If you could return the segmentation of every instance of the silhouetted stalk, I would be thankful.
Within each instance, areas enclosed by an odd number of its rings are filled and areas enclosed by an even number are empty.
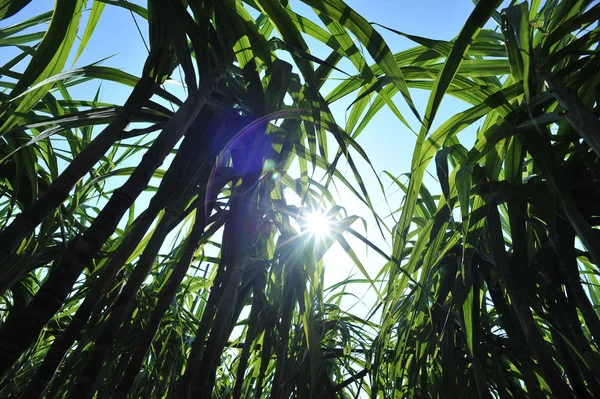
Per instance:
[[[575,251],[575,234],[571,226],[562,220],[558,222],[559,230],[555,238],[551,238],[553,248],[554,248],[561,271],[566,281],[566,285],[568,296],[576,303],[578,308],[581,312],[589,330],[596,343],[600,345],[600,320],[595,310],[583,288],[579,273]]]
[[[23,311],[10,313],[0,331],[0,376],[16,361],[23,351],[35,341],[43,327],[60,308],[71,291],[73,285],[86,265],[115,230],[119,221],[137,197],[146,187],[154,172],[160,165],[183,134],[187,131],[210,96],[217,82],[213,82],[213,85],[202,91],[202,95],[189,97],[171,119],[163,131],[144,155],[143,159],[124,185],[112,195],[109,201],[84,235],[74,240],[67,253],[59,263],[51,269],[49,276],[32,301]]]
[[[94,282],[90,290],[66,329],[52,344],[41,366],[36,373],[23,397],[30,399],[40,397],[69,348],[78,337],[99,300],[106,293],[117,274],[155,220],[159,212],[165,205],[166,198],[173,192],[180,189],[195,178],[191,177],[185,182],[182,178],[187,167],[192,174],[201,173],[202,168],[195,170],[198,164],[207,163],[204,169],[209,168],[211,146],[206,143],[207,130],[210,125],[212,111],[205,107],[198,117],[197,122],[187,133],[170,167],[165,174],[160,184],[156,195],[152,198],[148,207],[134,222],[131,230],[113,254],[103,269],[98,281]],[[181,220],[181,216],[177,215],[176,219],[169,225],[168,230],[172,230]],[[205,160],[203,156],[198,156],[198,149],[202,153],[209,154]],[[188,214],[182,211],[182,215]]]
[[[509,339],[507,341],[519,361],[516,365],[522,376],[529,396],[533,398],[542,397],[538,381],[533,370],[533,365],[530,356],[528,356],[529,351],[522,338],[523,334],[519,324],[505,299],[502,289],[498,281],[493,279],[486,263],[482,261],[482,268],[486,283],[495,308],[498,313],[502,327],[506,332]]]
[[[519,360],[519,371],[521,372],[528,394],[533,398],[543,397],[539,384],[533,368],[533,362],[528,354],[529,350],[524,339],[524,334],[514,312],[507,302],[501,282],[493,278],[491,272],[492,266],[483,259],[481,259],[481,270],[487,285],[489,293],[495,308],[498,313],[502,327],[506,332],[509,338],[508,342]],[[498,208],[498,203],[493,198],[490,202],[490,207],[485,226],[492,254],[496,261],[498,267],[504,262],[507,256],[506,250],[503,241],[503,236]]]
[[[523,271],[529,269],[527,252],[526,215],[527,204],[523,201],[511,199],[508,203],[509,216],[513,246],[513,251],[510,269],[507,274],[508,282],[508,293],[514,310],[532,353],[540,367],[542,375],[547,382],[554,395],[565,398],[570,397],[572,391],[565,383],[546,348],[547,344],[544,340],[534,320],[526,294],[530,281],[519,277]]]
[[[285,366],[287,355],[288,342],[294,307],[294,299],[291,295],[285,297],[282,312],[282,316],[279,345],[277,351],[277,362],[272,386],[271,395],[271,399],[283,399],[285,390],[284,383],[285,371]],[[291,286],[292,284],[290,276],[285,284]],[[292,272],[288,275],[291,276]]]
[[[178,289],[187,272],[193,256],[200,243],[200,240],[204,233],[206,223],[203,202],[196,209],[196,219],[191,233],[187,241],[186,246],[181,257],[174,268],[174,270],[168,281],[159,294],[157,303],[150,317],[149,322],[145,325],[143,335],[137,342],[128,365],[122,377],[114,395],[114,399],[126,398],[141,367],[143,361],[162,321],[165,313],[171,304],[176,295]]]
[[[234,328],[244,306],[251,288],[250,284],[246,285],[242,283],[238,288],[238,292],[236,301],[233,305],[225,309],[225,314],[231,312],[230,323],[222,329],[213,329],[207,343],[199,369],[203,371],[192,387],[193,397],[211,397],[213,393],[217,370],[220,363],[220,359],[227,345],[228,339]],[[215,322],[220,321],[219,314],[215,315]],[[221,335],[217,335],[220,331]]]
[[[239,290],[242,277],[242,263],[236,263],[235,259],[233,264],[229,263],[229,267],[231,268],[229,280],[222,291],[221,297],[218,303],[209,336],[206,342],[200,363],[196,368],[200,371],[199,375],[192,380],[191,392],[193,397],[211,397],[212,389],[211,376],[216,370],[214,357],[219,355],[226,343],[230,333],[229,327],[231,326],[235,309],[238,299]],[[235,255],[230,257],[226,253],[237,250],[224,244],[223,249],[222,261],[227,262],[227,258],[238,258]]]
[[[600,131],[600,122],[595,114],[584,105],[576,91],[570,91],[561,80],[548,71],[542,71],[541,75],[548,87],[550,91],[564,110],[564,118],[568,121],[575,131],[579,134],[598,156],[600,156],[600,140],[597,133]]]
[[[70,191],[81,178],[87,174],[119,137],[122,132],[130,122],[135,113],[139,111],[147,100],[151,97],[156,85],[155,81],[149,76],[154,68],[157,55],[163,55],[159,48],[156,52],[150,54],[145,64],[143,74],[119,113],[115,118],[93,141],[87,145],[67,167],[63,173],[53,182],[38,200],[33,203],[30,207],[16,216],[15,220],[0,233],[0,265],[16,250],[24,238],[33,232],[36,227],[67,198]],[[4,286],[5,277],[1,277],[0,284],[2,292],[9,287]]]
[[[96,390],[97,378],[107,356],[112,348],[113,342],[125,317],[128,315],[137,293],[151,268],[158,253],[168,233],[167,227],[174,216],[169,208],[167,212],[159,222],[125,286],[112,307],[109,318],[103,323],[101,333],[96,339],[85,366],[78,378],[74,387],[69,393],[69,398],[85,399],[91,398]]]
[[[258,315],[262,311],[263,305],[263,294],[266,281],[263,273],[260,273],[254,281],[253,296],[253,302],[248,321],[248,328],[239,361],[236,373],[236,380],[232,396],[235,399],[240,399],[242,394],[243,381],[249,358],[252,345],[259,331]]]
[[[63,358],[58,358],[61,368],[55,370],[55,375],[50,375],[51,380],[47,387],[47,391],[38,394],[38,398],[43,393],[43,397],[48,398],[53,398],[58,397],[59,390],[67,388],[70,384],[69,378],[74,374],[73,370],[77,365],[80,358],[88,344],[93,337],[93,333],[83,335],[79,332],[76,338],[77,345],[66,357],[66,353],[69,349],[68,345],[63,354]],[[97,326],[102,316],[102,309],[108,308],[115,300],[124,285],[124,281],[118,281],[118,285],[115,286],[111,285],[111,289],[107,295],[103,296],[96,306],[96,312],[92,313],[88,323],[91,326]],[[32,386],[33,380],[22,395],[26,397]],[[39,389],[46,389],[46,385],[42,385]],[[48,355],[44,358],[44,362],[48,359]],[[34,378],[37,378],[38,369]]]
[[[135,298],[135,294],[141,285],[152,265],[153,260],[156,254],[152,252],[161,246],[155,247],[149,243],[126,286],[118,300],[119,305],[117,313],[113,310],[102,331],[101,337],[97,340],[97,344],[92,351],[92,360],[86,369],[84,376],[78,384],[75,390],[74,397],[84,397],[91,394],[95,391],[92,387],[95,383],[105,357],[111,346],[119,326],[126,315]],[[179,184],[173,186],[167,191],[176,195],[175,190],[180,195],[194,188],[199,179],[205,187],[210,173],[213,158],[210,154],[211,145],[203,146],[190,146],[180,152],[187,155],[181,157],[182,161],[172,165],[169,169],[170,174],[177,175]],[[166,235],[169,231],[168,226],[175,226],[171,223],[183,211],[182,207],[189,201],[185,196],[179,199],[180,205],[174,209],[168,209],[168,218],[160,234]],[[208,141],[201,132],[196,132],[196,137],[200,143]],[[205,156],[200,156],[194,149],[202,149]],[[150,241],[152,244],[159,227]],[[165,238],[156,237],[161,243]],[[205,190],[201,190],[201,195]]]
[[[21,398],[38,399],[46,388],[70,347],[80,336],[82,330],[88,321],[97,304],[110,287],[118,272],[125,263],[155,219],[160,209],[159,207],[150,207],[137,218],[131,231],[111,256],[98,281],[94,283],[66,329],[53,342],[40,367]]]
[[[182,155],[188,153],[195,153],[192,146],[182,146],[174,160],[172,166],[163,177],[157,193],[152,199],[148,207],[134,222],[130,231],[123,241],[111,255],[98,280],[94,283],[65,331],[55,339],[41,366],[30,384],[26,397],[30,398],[39,397],[42,391],[47,384],[69,348],[78,337],[97,304],[105,293],[109,290],[114,279],[121,268],[142,239],[147,231],[155,220],[160,210],[164,207],[166,196],[177,187],[181,188],[181,176],[179,172],[183,166],[182,162],[187,162],[189,157],[182,161]],[[169,231],[176,227],[181,221],[179,216],[166,227]],[[188,144],[186,139],[183,144]]]
[[[455,336],[455,324],[452,315],[450,315],[451,319],[446,323],[445,323],[440,347],[441,359],[441,366],[444,372],[442,374],[442,383],[443,389],[447,392],[451,392],[456,389],[457,385],[456,367],[455,366],[456,362]]]
[[[471,307],[473,328],[472,337],[472,370],[475,380],[479,398],[491,398],[489,391],[489,386],[483,373],[482,364],[485,364],[485,355],[480,352],[480,335],[479,331],[480,321],[480,298],[479,300],[480,289],[479,257],[476,252],[466,256],[470,261],[466,273],[467,279],[472,287],[466,289],[473,290],[473,298]],[[422,369],[422,376],[426,379],[426,372]],[[466,288],[469,285],[465,284]]]
[[[232,327],[233,317],[238,299],[240,285],[243,273],[243,267],[249,253],[250,242],[253,238],[254,226],[254,215],[251,211],[254,198],[252,187],[256,184],[258,176],[252,173],[245,177],[241,185],[231,193],[230,209],[223,236],[223,245],[222,254],[219,270],[226,271],[227,281],[222,284],[222,290],[216,304],[209,338],[204,349],[204,336],[195,336],[199,343],[194,342],[184,376],[178,388],[179,397],[189,398],[193,393],[193,397],[210,397],[215,366],[215,357],[220,355],[229,335],[228,330]],[[199,369],[203,374],[197,375]]]
[[[339,384],[319,396],[318,399],[326,399],[334,397],[335,394],[343,389],[349,385],[363,378],[368,374],[369,370],[368,369],[364,369],[351,376]]]
[[[261,296],[265,283],[263,268],[265,264],[261,261],[255,262],[248,262],[250,252],[235,253],[237,247],[229,249],[228,253],[233,253],[232,258],[238,258],[241,262],[242,275],[238,289],[236,302],[224,308],[220,307],[225,303],[220,302],[215,319],[214,326],[224,324],[222,329],[213,327],[201,360],[199,367],[203,372],[195,379],[192,388],[192,397],[210,397],[213,393],[218,368],[221,356],[228,345],[227,342],[246,303],[250,290],[258,284]],[[245,225],[252,230],[255,225],[250,216],[245,212],[250,218],[236,226]],[[245,230],[244,234],[254,238],[256,233],[250,234],[250,230]],[[228,317],[230,317],[229,326],[224,325]],[[254,324],[250,324],[250,328],[256,328]],[[233,308],[233,315],[228,316]],[[252,246],[248,244],[248,252]],[[256,268],[260,268],[257,275]],[[245,201],[247,206],[250,201]],[[256,237],[251,241],[257,241]]]
[[[598,359],[596,352],[590,346],[590,341],[584,336],[577,309],[572,302],[567,299],[561,290],[556,290],[555,305],[558,309],[556,315],[563,315],[567,317],[557,317],[555,323],[563,334],[560,338],[567,344],[567,348],[572,354],[574,360],[580,370],[584,380],[587,384],[593,398],[600,397],[600,374],[598,371],[597,359]],[[574,352],[572,347],[569,343],[575,346],[580,355],[588,362],[586,363]]]
[[[538,362],[543,376],[545,378],[553,393],[557,397],[570,397],[570,390],[562,378],[552,359],[549,355],[546,347],[547,343],[543,339],[533,318],[532,312],[521,293],[511,293],[510,297],[519,320],[532,353]],[[554,378],[552,381],[548,378]]]
[[[216,309],[223,290],[230,277],[230,270],[219,267],[216,274],[213,285],[210,290],[210,293],[203,311],[201,319],[187,360],[185,373],[178,382],[175,397],[180,398],[189,398],[192,380],[196,375],[197,371],[197,367],[201,359],[205,341],[213,323]]]
[[[261,351],[260,369],[257,380],[255,399],[260,399],[262,396],[264,381],[267,371],[268,366],[270,361],[271,353],[271,333],[272,335],[271,329],[267,328],[264,334]]]
[[[575,359],[571,350],[569,350],[568,345],[563,337],[558,333],[557,328],[562,332],[564,330],[561,324],[556,317],[551,317],[553,327],[550,328],[550,333],[555,346],[559,362],[562,366],[569,381],[578,398],[588,398],[590,397],[581,375]],[[560,312],[556,313],[558,311],[558,307],[556,303],[553,303],[549,309],[552,314],[560,315]],[[554,289],[558,285],[553,285]]]

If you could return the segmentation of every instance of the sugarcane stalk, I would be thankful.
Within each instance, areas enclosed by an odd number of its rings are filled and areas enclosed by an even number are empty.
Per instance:
[[[364,378],[370,371],[366,368],[357,373],[352,375],[341,383],[333,387],[326,392],[320,395],[317,399],[326,399],[334,397],[335,394],[343,389],[349,385]]]
[[[76,380],[76,384],[67,397],[82,399],[91,398],[97,389],[97,378],[106,358],[111,350],[114,339],[120,330],[120,326],[124,319],[128,315],[137,293],[151,268],[158,253],[168,233],[167,227],[174,216],[170,209],[159,222],[152,236],[144,250],[132,274],[128,280],[123,290],[115,302],[109,317],[103,324],[101,333],[96,339],[85,366]]]
[[[561,106],[565,112],[564,116],[576,132],[580,135],[596,154],[596,156],[600,156],[600,122],[592,110],[588,109],[583,103],[576,92],[570,91],[560,79],[547,70],[541,70],[541,77],[546,83],[549,89]]]
[[[80,336],[82,331],[101,299],[111,287],[111,283],[152,224],[156,218],[161,208],[150,203],[152,204],[134,221],[133,228],[111,256],[109,261],[105,266],[99,280],[94,283],[66,329],[55,339],[47,353],[42,364],[36,373],[22,397],[30,399],[39,398],[43,393],[63,359],[69,349]],[[171,223],[167,230],[172,230],[173,224]]]
[[[534,320],[530,305],[525,295],[527,291],[527,281],[518,278],[519,271],[523,269],[523,264],[527,262],[526,246],[523,241],[527,239],[525,222],[526,204],[524,200],[509,199],[508,204],[511,231],[513,235],[513,252],[511,260],[511,270],[507,273],[509,297],[519,323],[529,346],[540,367],[542,373],[554,395],[566,398],[570,397],[572,391],[563,380],[552,358],[546,350],[546,344]]]
[[[152,95],[157,86],[156,82],[151,77],[151,72],[154,68],[158,56],[164,56],[162,48],[158,48],[147,57],[142,76],[135,86],[132,92],[119,113],[115,118],[93,141],[87,145],[67,167],[63,173],[53,182],[38,200],[33,203],[30,207],[16,216],[13,222],[0,232],[0,266],[14,253],[25,237],[32,233],[37,226],[52,212],[66,200],[72,188],[87,174],[119,137],[122,132],[130,122],[132,118]]]
[[[134,221],[132,230],[127,234],[124,240],[111,256],[98,281],[93,284],[84,301],[80,306],[68,327],[53,343],[41,366],[36,373],[23,398],[38,398],[46,387],[67,351],[80,334],[100,299],[107,291],[119,271],[143,237],[146,232],[156,218],[159,212],[165,205],[166,197],[176,189],[181,187],[182,181],[180,171],[184,170],[191,159],[200,160],[204,157],[196,157],[196,151],[199,147],[203,151],[210,150],[210,146],[202,145],[206,130],[209,125],[211,111],[204,109],[198,119],[205,123],[187,134],[171,166],[167,171],[161,182],[158,191],[151,201],[147,209]],[[166,228],[170,231],[181,221],[179,216]],[[192,171],[198,161],[190,163]]]
[[[212,289],[205,311],[210,310],[209,320],[203,315],[197,335],[188,360],[186,371],[177,388],[178,396],[184,398],[188,398],[195,394],[205,395],[213,390],[210,382],[213,371],[214,358],[226,342],[228,335],[226,330],[232,326],[232,319],[235,312],[234,307],[238,300],[239,290],[243,272],[243,265],[247,257],[254,223],[250,210],[254,195],[247,196],[251,193],[257,177],[254,173],[249,173],[240,185],[231,195],[229,217],[225,225],[221,262],[219,266],[219,273],[224,277],[219,286]],[[204,344],[209,328],[211,332],[205,349]],[[197,375],[199,369],[205,371],[201,377]],[[213,296],[213,292],[219,292],[219,297]],[[201,367],[208,364],[209,370]]]
[[[217,369],[220,363],[219,360],[227,344],[228,339],[234,327],[248,296],[251,286],[241,284],[237,288],[236,302],[227,306],[222,313],[218,313],[215,317],[215,325],[223,326],[223,328],[217,328],[212,330],[205,349],[199,369],[203,371],[192,386],[192,397],[211,397],[215,382]],[[221,320],[225,323],[229,319],[229,324],[221,324]]]
[[[157,303],[144,330],[143,336],[137,342],[130,360],[113,396],[116,399],[125,399],[130,391],[136,376],[137,376],[143,361],[154,338],[161,323],[165,313],[171,304],[183,279],[185,277],[193,256],[199,245],[206,226],[203,205],[201,202],[196,209],[196,219],[191,233],[187,241],[186,246],[181,257],[174,268],[174,270],[168,281],[159,294]]]
[[[84,372],[84,376],[78,384],[72,394],[73,397],[86,397],[93,394],[93,388],[106,355],[110,349],[119,326],[131,307],[136,293],[146,277],[158,250],[169,230],[167,226],[182,213],[184,206],[188,203],[188,199],[183,193],[190,192],[199,180],[205,188],[207,184],[206,180],[210,174],[213,162],[210,153],[211,145],[207,145],[202,148],[205,154],[198,154],[194,152],[195,146],[189,146],[182,152],[188,155],[182,158],[188,161],[172,165],[168,172],[179,173],[179,183],[169,191],[172,195],[179,196],[179,204],[167,210],[169,217],[167,218],[160,234],[155,233],[146,248],[125,288],[119,297],[117,311],[113,310],[102,331],[92,351],[91,360]],[[210,141],[202,134],[198,134],[199,142]],[[158,244],[154,245],[155,235]],[[163,304],[168,305],[168,301]]]
[[[289,296],[285,298],[282,311],[282,317],[280,334],[281,334],[279,345],[277,349],[277,360],[274,378],[273,381],[271,393],[271,398],[276,399],[283,398],[285,389],[284,385],[285,369],[290,329],[291,325],[294,306],[294,302],[293,297]]]
[[[199,147],[205,153],[211,148],[207,145],[202,145],[205,138],[206,129],[209,125],[211,111],[205,108],[198,117],[199,122],[203,122],[196,130],[192,129],[184,138],[181,148],[177,153],[171,167],[168,170],[162,180],[157,193],[152,199],[147,209],[134,221],[132,229],[110,258],[109,262],[105,266],[99,279],[94,283],[65,331],[57,337],[51,346],[42,364],[35,374],[22,398],[39,398],[47,386],[68,350],[80,334],[100,299],[106,293],[117,274],[138,244],[165,204],[165,197],[175,188],[180,186],[180,171],[189,163],[191,158],[202,159],[202,157],[196,157],[196,151]],[[169,232],[181,221],[179,215],[168,227]]]
[[[264,387],[264,381],[266,376],[267,370],[269,364],[271,353],[271,336],[272,332],[271,329],[267,329],[264,335],[261,349],[262,349],[260,364],[260,368],[256,385],[255,399],[261,398]]]
[[[191,96],[175,114],[147,152],[138,166],[123,186],[115,192],[107,204],[84,235],[74,240],[67,253],[59,263],[51,269],[49,276],[28,306],[20,312],[10,312],[0,332],[0,376],[12,365],[24,350],[34,342],[43,327],[60,308],[71,290],[74,283],[88,263],[114,231],[119,221],[138,195],[145,189],[154,171],[160,166],[175,144],[188,129],[208,99],[214,88],[215,84],[199,96]]]
[[[575,233],[570,225],[563,221],[559,221],[559,230],[556,237],[550,237],[562,274],[565,278],[568,295],[577,305],[595,342],[600,344],[600,319],[583,288],[579,274],[577,259],[575,252]]]
[[[262,297],[266,281],[264,275],[262,273],[254,280],[253,295],[253,302],[248,323],[248,329],[238,364],[236,375],[236,380],[232,396],[235,399],[241,399],[242,391],[244,377],[250,355],[251,347],[259,331],[259,327],[258,316],[262,309],[263,305],[263,297]]]

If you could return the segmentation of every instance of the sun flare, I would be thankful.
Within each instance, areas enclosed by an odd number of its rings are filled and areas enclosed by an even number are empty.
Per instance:
[[[322,237],[327,236],[331,231],[331,223],[330,218],[327,214],[316,211],[308,214],[305,219],[307,228],[310,233],[315,236]]]

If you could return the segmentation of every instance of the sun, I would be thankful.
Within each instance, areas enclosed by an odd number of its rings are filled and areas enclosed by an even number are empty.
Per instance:
[[[331,231],[331,218],[326,214],[322,212],[317,211],[306,214],[305,221],[307,229],[313,236],[324,237],[328,235]]]

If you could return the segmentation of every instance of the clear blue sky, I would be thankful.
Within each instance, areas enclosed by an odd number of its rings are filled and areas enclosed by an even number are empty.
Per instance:
[[[472,0],[347,0],[348,4],[369,21],[376,22],[406,33],[449,41],[456,36],[474,7]],[[107,5],[92,38],[74,67],[82,66],[113,56],[102,64],[119,68],[139,77],[147,53],[146,49],[129,12],[121,8]],[[370,157],[377,172],[388,171],[397,176],[409,172],[415,137],[385,107],[372,121],[368,128],[359,136],[358,141]],[[55,3],[49,0],[34,0],[18,15],[1,22],[0,26],[6,26],[52,9]],[[364,216],[369,222],[369,238],[382,247],[388,246],[378,234],[372,219],[363,207],[345,196],[341,204],[348,208],[348,212]],[[328,267],[332,271],[330,281],[347,276],[350,270],[347,266],[350,262],[342,258],[338,249],[328,256]],[[434,124],[434,128],[454,114],[466,108],[460,101],[447,97],[442,103]],[[102,83],[100,101],[122,103],[129,91],[117,85]],[[381,215],[385,215],[388,209],[376,181],[369,172],[367,168],[363,168],[367,185]],[[409,40],[377,27],[394,53],[416,45]],[[356,249],[371,274],[375,275],[383,263],[380,258]],[[410,90],[419,111],[423,115],[428,97],[428,91]],[[94,82],[72,90],[73,98],[89,99],[89,90],[97,90],[98,83]],[[345,124],[345,111],[351,99],[331,106],[336,118],[341,125]],[[293,10],[311,19],[317,20],[311,10],[298,0],[291,0]],[[415,131],[419,126],[408,110],[400,96],[396,96],[395,101]],[[0,47],[0,62],[4,63],[15,54],[12,49]],[[324,58],[328,53],[324,53],[324,47],[310,40],[315,55]],[[388,197],[392,209],[399,207],[402,195],[397,193]],[[474,129],[461,133],[461,141],[471,142],[474,138]],[[147,25],[141,17],[135,17],[143,34],[147,38]],[[395,187],[389,187],[390,179],[383,179],[389,194],[398,191]],[[351,74],[356,73],[347,62],[341,66]],[[82,30],[87,20],[87,12],[82,19]],[[426,178],[426,184],[435,182]]]

